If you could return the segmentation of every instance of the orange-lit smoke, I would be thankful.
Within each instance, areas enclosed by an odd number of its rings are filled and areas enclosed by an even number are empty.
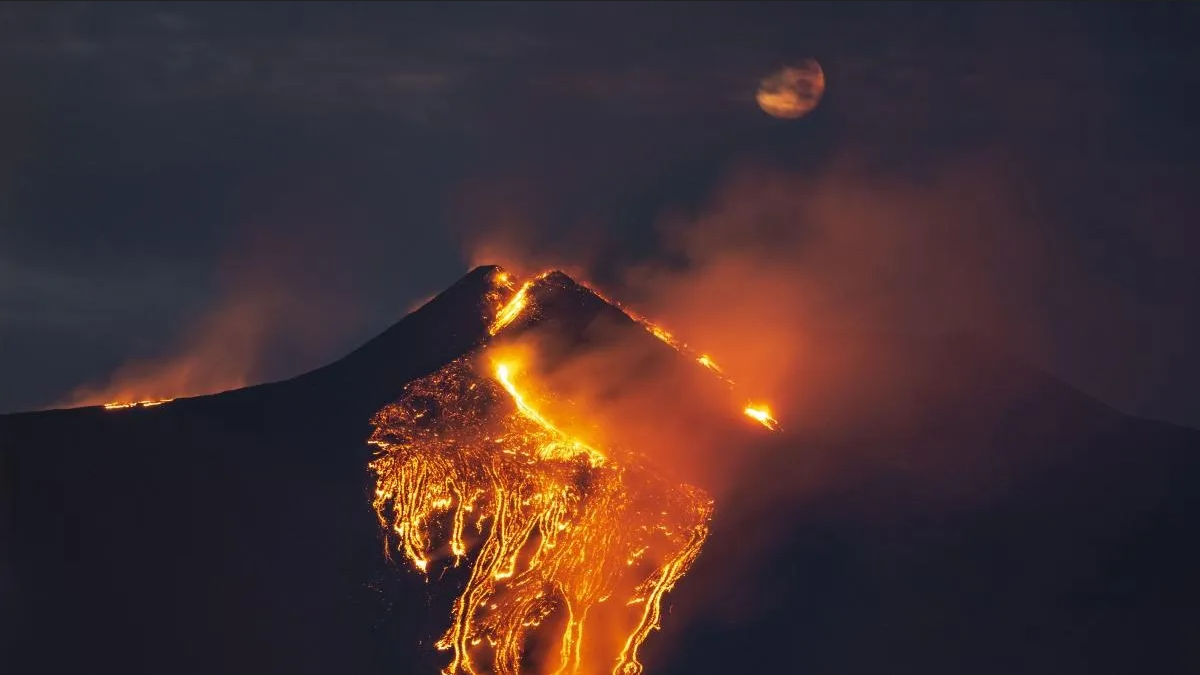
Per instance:
[[[1020,198],[1024,185],[1003,158],[983,157],[936,173],[899,178],[882,176],[866,165],[848,161],[837,162],[814,174],[753,165],[736,166],[699,204],[665,205],[657,223],[662,253],[634,266],[596,260],[592,251],[581,249],[573,259],[589,269],[578,279],[605,278],[604,293],[669,330],[735,384],[733,405],[783,421],[787,431],[806,435],[844,433],[885,437],[923,423],[911,392],[939,370],[938,354],[917,355],[924,337],[970,330],[1020,354],[1036,350],[1039,318],[1026,300],[1071,262],[1055,258],[1051,240],[1034,225],[1040,220]],[[622,427],[642,440],[685,437],[686,443],[659,444],[658,451],[679,456],[666,462],[703,475],[688,477],[722,500],[724,488],[741,489],[735,469],[741,457],[686,422],[670,423],[655,418],[652,401],[698,397],[690,385],[645,375],[644,382],[624,387],[618,381],[629,373],[610,364],[637,361],[640,355],[619,353],[627,347],[610,345],[560,366],[563,381],[600,383],[590,391],[572,392],[593,407],[636,420]],[[807,483],[833,482],[832,467],[852,472],[867,470],[858,458],[832,457],[803,465]],[[527,232],[518,238],[540,264],[574,256],[560,246],[540,250]],[[906,466],[945,472],[945,458],[905,458]],[[484,241],[503,239],[503,230],[486,233]]]
[[[970,168],[918,182],[881,179],[861,168],[845,164],[816,177],[750,167],[738,169],[693,217],[668,219],[660,224],[671,254],[686,261],[685,266],[649,263],[627,272],[627,295],[713,355],[735,378],[777,405],[790,426],[810,427],[825,421],[820,417],[845,412],[861,424],[872,411],[834,411],[835,394],[857,383],[844,381],[851,373],[840,372],[835,383],[822,381],[823,372],[850,357],[847,342],[889,332],[932,335],[959,330],[1021,332],[1020,322],[1006,303],[1009,289],[1031,282],[1028,277],[1000,274],[997,269],[1044,270],[1050,263],[1006,200],[1003,175]]]
[[[271,299],[261,296],[245,295],[232,298],[228,303],[219,306],[186,336],[177,351],[162,358],[131,362],[120,367],[105,385],[80,387],[73,392],[67,403],[72,406],[130,402],[171,398],[219,392],[244,386],[250,382],[268,336],[266,332],[272,317]]]
[[[565,338],[555,329],[520,332],[522,318],[537,314],[538,286],[545,274],[525,279],[497,280],[508,284],[510,299],[497,308],[490,332],[517,355],[516,361],[535,364],[535,378],[556,395],[544,402],[548,414],[570,435],[593,439],[603,447],[633,447],[664,469],[668,475],[718,493],[727,482],[727,470],[743,454],[739,446],[761,436],[761,427],[776,431],[779,421],[761,405],[748,403],[759,397],[738,384],[722,370],[714,356],[691,346],[687,341],[625,306],[626,318],[617,312],[602,313],[587,322],[583,343],[560,344]],[[582,284],[613,305],[616,301],[587,283]],[[508,328],[517,329],[517,338],[505,334]]]
[[[291,370],[280,372],[273,361],[284,363],[297,358],[314,359],[345,327],[354,317],[354,308],[327,293],[327,282],[312,279],[328,260],[312,254],[323,245],[319,239],[294,232],[290,238],[280,238],[267,231],[249,231],[221,261],[215,277],[216,300],[191,321],[181,325],[175,344],[156,355],[130,360],[119,367],[102,383],[90,383],[76,388],[58,405],[69,406],[134,403],[216,393],[295,373]]]
[[[659,220],[665,255],[632,268],[603,270],[584,250],[577,259],[595,270],[578,278],[621,279],[601,291],[659,324],[720,368],[736,388],[711,388],[648,368],[645,341],[605,340],[603,324],[589,327],[598,336],[592,346],[542,377],[547,385],[604,421],[599,432],[621,434],[599,442],[643,448],[670,477],[702,488],[715,499],[718,544],[701,555],[687,591],[688,607],[676,606],[675,629],[697,616],[758,611],[737,589],[749,573],[787,562],[772,555],[786,538],[789,515],[846,492],[849,486],[898,473],[921,495],[921,507],[957,509],[985,498],[998,467],[968,450],[972,446],[948,434],[940,448],[896,445],[918,429],[941,428],[944,402],[965,402],[967,414],[994,414],[938,379],[949,366],[918,337],[970,328],[1019,349],[1037,337],[1016,298],[1045,280],[1044,272],[1058,265],[1021,209],[1002,163],[964,166],[920,180],[879,178],[867,168],[845,163],[815,176],[747,165],[734,171],[700,204]],[[726,423],[730,409],[782,422],[782,432],[758,438]],[[985,391],[1001,391],[1011,386],[999,373],[986,373]],[[665,635],[656,648],[681,648]]]

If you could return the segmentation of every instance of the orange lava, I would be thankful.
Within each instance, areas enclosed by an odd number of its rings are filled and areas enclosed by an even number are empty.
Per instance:
[[[147,400],[132,402],[112,402],[103,404],[103,408],[107,410],[130,409],[128,408],[143,407],[141,408],[157,406],[175,400],[174,398],[164,398],[166,399]]]
[[[757,421],[765,427],[772,430],[778,430],[778,421],[772,416],[768,407],[761,405],[750,404],[745,407],[743,411],[745,415]]]
[[[690,569],[708,535],[714,501],[698,487],[667,481],[634,449],[606,447],[572,434],[552,419],[549,411],[578,405],[555,398],[531,377],[530,355],[513,356],[504,346],[488,343],[479,350],[407,385],[400,399],[375,414],[370,442],[377,447],[370,468],[376,479],[374,507],[390,546],[420,573],[432,576],[441,564],[455,567],[469,560],[469,575],[451,609],[450,622],[436,646],[451,653],[444,675],[491,673],[511,675],[532,670],[567,675],[596,672],[598,663],[615,675],[635,675],[642,671],[638,650],[662,619],[662,599]],[[516,287],[506,272],[497,272],[489,298],[495,302],[487,333],[494,338],[535,307],[531,289],[547,272]],[[710,355],[695,352],[663,328],[623,308],[637,324],[733,387]],[[747,405],[745,415],[774,431],[778,424],[765,405]],[[553,653],[532,657],[528,650],[532,636],[548,638]]]

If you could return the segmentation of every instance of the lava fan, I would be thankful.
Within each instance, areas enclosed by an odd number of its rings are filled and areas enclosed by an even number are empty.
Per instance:
[[[374,507],[396,550],[419,572],[430,575],[432,561],[451,566],[469,564],[469,576],[453,606],[450,624],[436,646],[452,653],[445,673],[516,673],[531,662],[557,673],[592,672],[598,664],[619,675],[642,672],[637,651],[659,622],[663,597],[688,571],[707,537],[714,502],[701,488],[664,478],[638,448],[605,447],[558,424],[546,410],[561,410],[564,403],[530,377],[537,354],[510,355],[500,338],[540,311],[539,295],[567,278],[559,273],[543,274],[514,289],[505,274],[498,272],[488,340],[479,349],[406,386],[402,398],[375,414],[371,442],[379,449],[370,466],[376,477]],[[720,370],[709,355],[696,355],[664,330],[626,310],[626,315],[656,337],[718,376]],[[764,407],[746,406],[745,414],[772,429],[776,423]]]

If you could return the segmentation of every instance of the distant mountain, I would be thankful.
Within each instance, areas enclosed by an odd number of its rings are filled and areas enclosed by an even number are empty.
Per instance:
[[[1198,554],[1192,544],[1200,517],[1200,432],[1124,416],[975,338],[919,340],[882,336],[828,336],[838,359],[809,363],[797,377],[797,407],[806,413],[785,433],[747,452],[738,489],[719,503],[713,533],[694,570],[667,599],[672,613],[646,645],[650,673],[802,672],[807,673],[1082,673],[1187,672],[1200,669]],[[436,673],[445,660],[429,646],[445,622],[451,591],[387,562],[369,496],[370,415],[401,394],[403,386],[484,343],[494,268],[478,268],[414,313],[338,362],[287,381],[145,408],[110,412],[92,408],[0,416],[0,671],[15,673]],[[540,284],[536,322],[556,331],[563,354],[609,338],[624,315],[562,274]],[[658,342],[643,334],[650,355]]]

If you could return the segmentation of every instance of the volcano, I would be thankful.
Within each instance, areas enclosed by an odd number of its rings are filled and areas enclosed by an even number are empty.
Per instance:
[[[380,494],[368,467],[377,457],[388,410],[455,364],[478,355],[500,335],[538,349],[531,373],[556,384],[580,357],[622,343],[623,366],[602,368],[603,389],[645,387],[673,391],[666,429],[704,427],[739,452],[737,464],[697,467],[673,460],[657,475],[669,486],[705,484],[714,474],[738,474],[714,507],[708,538],[689,575],[664,599],[661,635],[647,641],[643,660],[651,673],[806,672],[869,673],[1071,673],[1182,672],[1200,668],[1196,535],[1200,506],[1200,432],[1120,414],[977,338],[912,339],[890,335],[828,336],[841,358],[813,361],[797,376],[799,406],[811,421],[773,433],[712,402],[727,400],[725,385],[628,313],[559,272],[497,297],[498,268],[483,266],[345,358],[294,379],[145,408],[61,410],[0,416],[0,665],[5,672],[262,673],[436,673],[447,663],[436,647],[467,573],[451,565],[440,579],[417,574],[402,558],[372,509]],[[532,307],[500,323],[496,307],[523,292]],[[644,435],[602,440],[637,445]]]

